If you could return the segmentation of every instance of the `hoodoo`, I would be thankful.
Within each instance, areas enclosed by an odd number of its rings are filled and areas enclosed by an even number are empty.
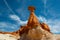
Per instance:
[[[39,22],[39,21],[34,13],[35,8],[33,6],[29,6],[28,9],[29,11],[30,9],[30,16],[26,25],[25,26],[21,26],[20,31],[20,38],[21,36],[20,40],[53,40],[54,38],[54,37],[50,31],[50,30],[47,24],[45,23],[43,23]]]
[[[29,11],[30,9],[30,17],[29,17],[27,25],[32,27],[33,26],[38,26],[39,24],[39,22],[35,14],[34,13],[35,8],[33,6],[29,6],[28,9]]]
[[[29,5],[28,10],[30,10],[30,17],[29,17],[27,25],[23,26],[22,27],[20,31],[21,34],[23,34],[23,33],[28,31],[28,30],[33,28],[39,26],[45,30],[49,32],[50,32],[50,30],[47,24],[43,23],[40,23],[35,14],[34,13],[35,7],[31,6],[30,7]]]

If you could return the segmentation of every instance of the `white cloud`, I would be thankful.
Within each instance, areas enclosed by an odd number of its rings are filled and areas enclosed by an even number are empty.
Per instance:
[[[0,27],[6,27],[7,25],[5,22],[3,23],[4,22],[0,22]]]
[[[0,27],[12,27],[10,28],[15,27],[17,26],[17,25],[6,22],[0,22]]]
[[[21,19],[16,15],[10,15],[9,17],[17,22],[17,24],[13,24],[8,22],[0,22],[0,31],[8,31],[8,30],[4,28],[8,28],[13,29],[10,31],[14,31],[17,30],[19,25],[23,25],[27,23],[27,19],[26,21],[19,20]],[[16,28],[17,28],[17,29],[16,30]]]
[[[51,27],[51,31],[55,33],[60,33],[60,24],[59,20],[51,20],[49,21],[48,22],[49,26]]]
[[[12,31],[16,29],[17,27],[17,25],[15,24],[10,23],[6,22],[0,22],[0,31],[7,31],[5,30],[9,31],[8,30],[4,28],[8,28],[13,30]]]
[[[44,22],[47,23],[51,30],[51,32],[56,33],[60,33],[60,23],[58,19],[53,19],[55,20],[51,19],[46,19],[45,17],[39,16],[38,18],[39,20]]]
[[[16,15],[10,15],[10,18],[14,20],[19,24],[22,25],[27,24],[27,20],[25,21],[20,20],[20,18]]]
[[[47,20],[47,19],[42,16],[38,16],[40,17],[37,17],[39,21],[45,22],[46,24]]]

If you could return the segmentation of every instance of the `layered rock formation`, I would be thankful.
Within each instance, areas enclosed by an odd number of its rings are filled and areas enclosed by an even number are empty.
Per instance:
[[[21,27],[18,31],[14,32],[0,32],[0,34],[10,34],[14,36],[16,36],[17,39],[22,40],[54,40],[54,38],[51,32],[50,31],[50,30],[47,24],[43,23],[40,23],[35,14],[34,13],[35,8],[32,6],[31,5],[28,9],[30,10],[30,16],[28,20],[28,22],[25,26],[21,26]]]
[[[47,24],[43,23],[40,23],[36,16],[35,17],[34,10],[35,8],[31,6],[27,9],[29,9],[31,13],[30,14],[30,18],[29,16],[28,22],[26,26],[22,26],[20,32],[21,37],[20,40],[55,40],[53,34],[51,33],[49,28]]]
[[[35,8],[31,6],[28,8],[30,11],[30,16],[28,20],[28,22],[26,26],[22,26],[21,30],[22,29],[21,31],[24,32],[22,31],[26,32],[24,30],[35,28],[38,26],[39,26],[43,29],[49,32],[50,32],[50,30],[47,24],[43,23],[40,23],[35,14],[34,15],[34,10]]]
[[[0,40],[16,40],[20,39],[20,31],[19,30],[15,32],[0,32]]]

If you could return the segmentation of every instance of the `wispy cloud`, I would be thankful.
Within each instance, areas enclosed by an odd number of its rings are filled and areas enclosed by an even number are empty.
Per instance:
[[[16,13],[13,11],[9,5],[6,0],[3,0],[8,9],[14,14]]]
[[[8,30],[4,28],[12,29],[13,30],[11,31],[16,30],[17,26],[18,25],[7,22],[0,22],[0,31],[8,31]]]
[[[47,23],[51,30],[51,32],[56,33],[60,33],[60,29],[59,26],[60,28],[60,24],[59,20],[55,19],[54,20],[52,19],[46,19],[45,17],[39,16],[38,18],[39,20],[44,22]]]
[[[47,19],[42,16],[38,16],[40,17],[37,17],[39,21],[44,22],[46,23],[47,21]]]
[[[21,18],[16,15],[10,15],[10,18],[16,21],[17,23],[18,24],[23,25],[27,24],[27,20],[25,21],[23,21],[20,19]]]
[[[48,20],[48,23],[51,29],[51,32],[56,33],[60,33],[60,27],[59,29],[60,25],[60,24],[59,20],[53,19],[55,20]]]

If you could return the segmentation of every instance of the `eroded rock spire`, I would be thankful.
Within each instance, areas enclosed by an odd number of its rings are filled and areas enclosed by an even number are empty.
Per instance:
[[[27,25],[30,26],[34,26],[39,25],[39,22],[37,18],[34,13],[35,8],[33,6],[29,6],[28,9],[29,11],[30,9],[30,17],[29,17]]]

